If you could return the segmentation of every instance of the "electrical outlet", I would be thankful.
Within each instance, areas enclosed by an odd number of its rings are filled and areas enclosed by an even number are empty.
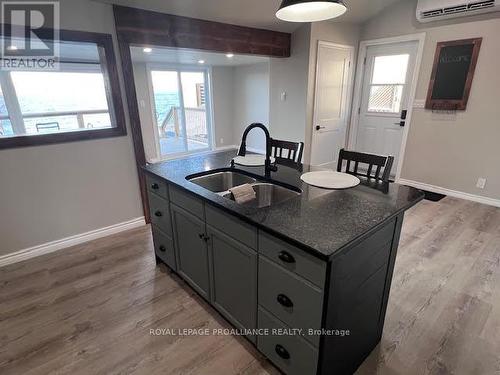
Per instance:
[[[485,179],[487,178],[479,178],[477,182],[476,187],[480,189],[484,189],[486,185],[487,180]]]

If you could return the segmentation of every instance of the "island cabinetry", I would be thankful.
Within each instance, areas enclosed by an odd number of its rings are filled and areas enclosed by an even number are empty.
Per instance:
[[[211,261],[212,277],[211,304],[235,326],[240,329],[255,329],[257,320],[256,314],[257,298],[257,255],[256,251],[209,225],[207,231],[209,238],[209,253]],[[247,336],[252,342],[256,341],[256,336],[251,335]]]
[[[332,252],[323,252],[292,240],[266,227],[265,221],[257,226],[243,220],[229,208],[222,208],[205,197],[172,185],[165,186],[153,180],[159,189],[149,188],[151,212],[161,211],[162,215],[152,221],[156,257],[169,265],[236,328],[270,330],[268,335],[247,336],[263,354],[286,374],[295,375],[352,374],[379,342],[382,334],[404,211],[390,216]]]
[[[171,216],[168,190],[168,186],[164,181],[157,177],[148,174],[146,178],[148,191],[148,197],[153,237],[154,250],[157,261],[161,261],[168,265],[171,269],[176,270],[176,259],[173,242]]]
[[[173,204],[171,206],[173,222],[173,226],[177,263],[177,272],[196,290],[207,300],[210,298],[209,269],[206,235],[205,222],[191,213]]]
[[[205,204],[200,200],[174,188],[170,188],[172,220],[178,273],[182,277],[236,327],[240,329],[255,329],[257,324],[257,229],[215,208]],[[255,343],[256,337],[248,334],[249,339]]]

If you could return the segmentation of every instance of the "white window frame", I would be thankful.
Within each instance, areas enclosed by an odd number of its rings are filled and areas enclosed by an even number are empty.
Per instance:
[[[213,111],[212,88],[212,70],[210,66],[205,67],[183,64],[159,63],[146,63],[147,79],[147,83],[149,94],[151,114],[154,138],[156,161],[170,160],[196,154],[203,154],[208,152],[212,152],[215,148],[215,136]],[[178,74],[178,81],[179,99],[183,109],[184,107],[182,84],[180,77],[180,72],[200,72],[204,73],[205,81],[206,85],[205,90],[206,119],[208,138],[208,147],[204,149],[174,153],[166,155],[161,155],[160,138],[158,126],[156,118],[156,108],[152,77],[152,71],[176,71]]]

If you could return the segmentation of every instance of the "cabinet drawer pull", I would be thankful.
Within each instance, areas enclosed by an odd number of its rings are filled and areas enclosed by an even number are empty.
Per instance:
[[[295,258],[289,253],[285,251],[281,251],[278,256],[281,261],[288,263],[295,263]]]
[[[157,190],[159,189],[159,185],[157,183],[153,183],[151,186],[151,187],[153,190]]]
[[[205,234],[201,233],[200,232],[199,237],[200,239],[204,240]]]
[[[289,359],[290,357],[290,353],[281,345],[277,344],[275,347],[275,350],[278,355],[282,358],[285,359]]]
[[[156,211],[155,214],[156,217],[162,217],[163,215],[161,211]]]
[[[161,251],[162,252],[166,252],[166,247],[162,245],[159,247],[160,252]]]
[[[290,298],[283,294],[279,294],[277,297],[277,301],[283,306],[289,308],[293,307],[293,303]]]

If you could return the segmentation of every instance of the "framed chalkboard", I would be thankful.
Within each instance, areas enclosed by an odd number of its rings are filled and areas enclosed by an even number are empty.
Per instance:
[[[426,108],[434,110],[465,110],[467,106],[475,70],[482,41],[482,38],[471,39],[443,42],[438,43],[435,56],[433,69],[426,102]]]

